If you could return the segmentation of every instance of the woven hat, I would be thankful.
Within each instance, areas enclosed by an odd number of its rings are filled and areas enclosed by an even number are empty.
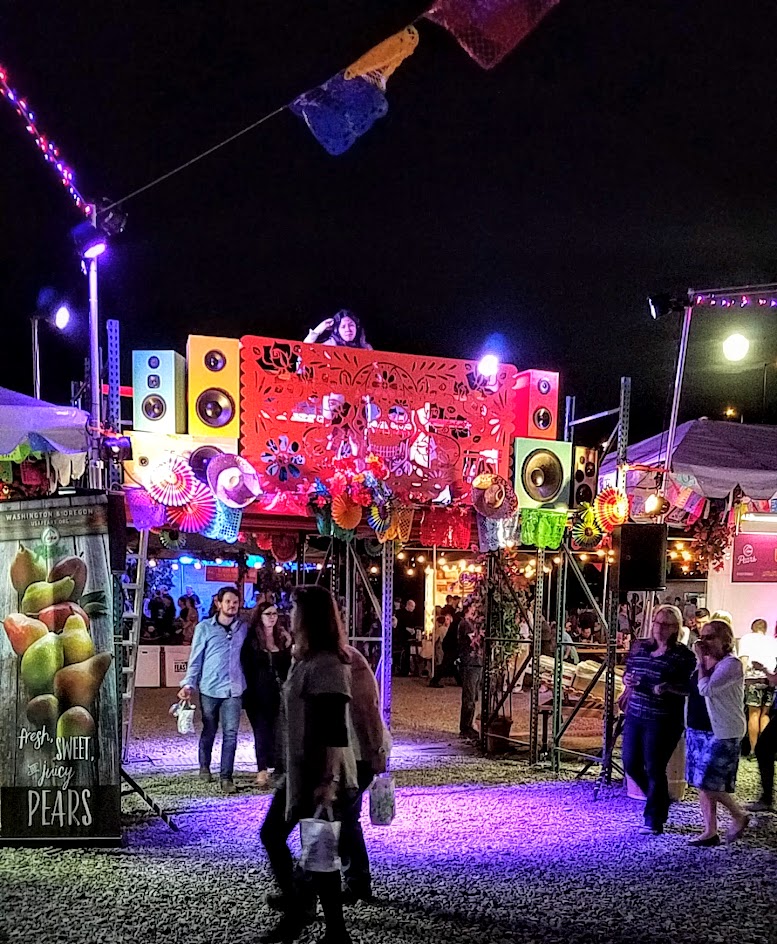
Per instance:
[[[477,476],[473,482],[472,489],[472,501],[476,511],[484,517],[494,520],[511,517],[518,508],[518,500],[513,488],[507,480],[501,476],[491,473],[484,473]]]
[[[240,456],[226,454],[214,456],[208,463],[206,473],[208,483],[220,502],[232,508],[245,508],[254,501],[262,492],[257,472],[249,462]]]

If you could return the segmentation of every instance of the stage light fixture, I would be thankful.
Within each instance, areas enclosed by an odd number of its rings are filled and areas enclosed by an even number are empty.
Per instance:
[[[644,509],[646,514],[651,517],[657,517],[664,514],[668,511],[670,506],[667,499],[657,493],[653,493],[646,498]]]
[[[100,459],[118,462],[130,461],[133,457],[132,446],[131,439],[127,436],[104,436],[100,444]]]
[[[71,235],[77,251],[80,257],[85,260],[90,260],[95,259],[103,253],[107,248],[107,242],[105,236],[100,233],[89,221],[80,224],[71,231]]]
[[[500,363],[498,357],[494,354],[487,354],[482,357],[478,363],[478,373],[485,378],[494,378],[498,374]]]
[[[648,304],[651,316],[655,321],[672,313],[679,313],[684,311],[685,305],[684,301],[668,293],[659,293],[648,297]]]

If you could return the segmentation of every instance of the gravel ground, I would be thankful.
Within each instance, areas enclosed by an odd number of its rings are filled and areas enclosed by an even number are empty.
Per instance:
[[[668,832],[659,838],[637,836],[641,808],[618,788],[606,788],[595,801],[591,782],[576,782],[569,771],[558,781],[511,760],[484,760],[438,732],[438,736],[397,737],[398,816],[390,828],[364,827],[373,866],[376,903],[349,909],[347,917],[355,941],[395,944],[449,939],[476,944],[519,941],[558,944],[656,942],[764,944],[775,940],[774,881],[777,817],[761,816],[740,843],[711,850],[689,849],[686,841],[701,825],[694,795],[673,807]],[[250,944],[273,919],[262,898],[272,884],[257,834],[270,797],[250,785],[250,757],[246,759],[237,796],[226,798],[197,780],[192,770],[166,768],[159,755],[136,767],[145,786],[168,808],[174,810],[182,832],[173,834],[134,800],[127,801],[127,847],[117,851],[1,850],[0,855],[0,940],[17,944],[78,944],[82,942],[162,944]],[[739,792],[744,800],[756,794],[756,773],[751,763],[741,766]],[[178,759],[192,766],[192,744]],[[144,741],[154,755],[166,734],[158,742]]]

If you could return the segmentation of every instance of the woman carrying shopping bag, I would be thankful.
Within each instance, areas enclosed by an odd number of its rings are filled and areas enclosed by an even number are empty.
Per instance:
[[[355,756],[349,741],[347,709],[351,696],[351,667],[346,638],[333,596],[325,588],[316,585],[294,589],[291,619],[294,660],[282,692],[278,768],[278,785],[260,833],[281,895],[272,904],[282,911],[280,922],[260,939],[265,942],[293,942],[313,918],[311,903],[302,890],[308,882],[321,902],[326,926],[324,944],[351,944],[344,922],[340,870],[307,872],[302,887],[295,880],[293,860],[286,841],[300,818],[313,818],[319,809],[336,811],[348,792],[358,790]]]

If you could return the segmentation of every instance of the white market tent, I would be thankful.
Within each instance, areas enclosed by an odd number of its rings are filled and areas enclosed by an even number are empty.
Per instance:
[[[67,454],[85,453],[87,449],[87,432],[88,414],[78,408],[57,406],[0,386],[0,456],[8,456],[27,447],[31,452],[38,453],[60,452]]]
[[[61,485],[67,485],[75,478],[79,478],[84,472],[88,447],[87,438],[88,413],[70,406],[59,406],[4,388],[0,386],[0,461],[21,462],[30,455],[45,455],[52,472]]]
[[[672,476],[680,484],[707,498],[725,498],[738,486],[751,499],[768,499],[777,494],[777,426],[742,424],[701,418],[678,425],[671,462]],[[640,487],[639,478],[651,474],[640,468],[665,466],[667,434],[663,433],[628,447],[627,464],[638,468],[627,475],[627,490]],[[602,464],[599,477],[608,485],[614,483],[616,459],[610,455]]]

